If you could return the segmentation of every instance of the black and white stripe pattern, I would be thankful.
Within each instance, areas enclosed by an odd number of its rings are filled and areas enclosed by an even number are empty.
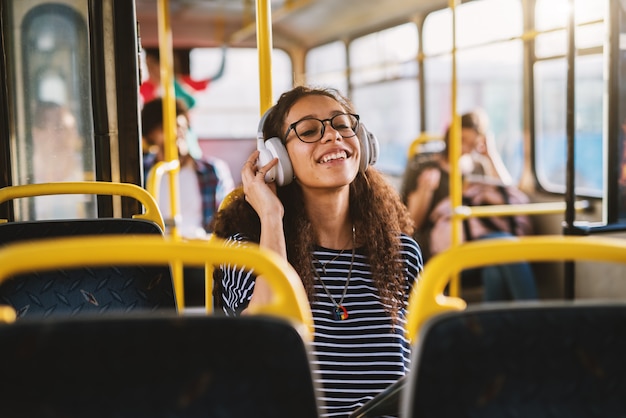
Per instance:
[[[347,320],[335,320],[332,313],[334,305],[318,281],[315,285],[315,299],[311,304],[315,327],[315,333],[312,349],[316,372],[314,378],[323,390],[321,402],[323,417],[345,417],[404,375],[409,370],[410,346],[405,336],[406,310],[402,309],[394,327],[373,283],[368,260],[362,249],[356,248],[350,282],[343,303],[349,314]],[[351,265],[352,251],[346,251],[341,255],[339,251],[317,247],[312,255],[324,264],[338,257],[326,265],[324,273],[319,263],[315,263],[317,272],[337,303],[341,298]],[[225,313],[232,315],[241,312],[247,304],[252,293],[254,276],[243,268],[224,267],[224,276],[222,297]],[[405,306],[412,286],[422,268],[422,257],[418,246],[412,238],[401,235],[401,253],[405,267],[406,291],[404,296]],[[241,236],[234,236],[233,240],[240,240]]]

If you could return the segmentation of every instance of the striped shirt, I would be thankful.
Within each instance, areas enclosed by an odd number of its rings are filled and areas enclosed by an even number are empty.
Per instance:
[[[412,238],[403,234],[401,238],[401,256],[405,267],[406,289],[404,297],[404,306],[399,313],[398,321],[394,327],[374,285],[368,260],[362,248],[356,248],[352,263],[352,251],[341,251],[316,247],[313,255],[316,272],[315,297],[311,305],[315,328],[314,341],[312,345],[314,379],[322,391],[320,402],[322,417],[345,417],[406,374],[410,364],[410,345],[405,336],[406,314],[406,305],[410,291],[422,268],[422,259],[419,247]],[[254,275],[245,269],[223,267],[224,275],[222,297],[225,314],[235,315],[246,308],[254,287]],[[333,314],[335,306],[342,298],[348,276],[350,281],[341,305],[347,309],[348,317],[344,320],[336,320]],[[329,297],[319,278],[323,281],[333,300]],[[241,240],[242,236],[234,236],[234,240]]]

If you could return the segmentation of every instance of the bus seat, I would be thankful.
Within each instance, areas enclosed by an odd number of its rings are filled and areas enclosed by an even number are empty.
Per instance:
[[[444,290],[451,277],[458,271],[490,264],[524,261],[551,261],[560,260],[626,263],[626,240],[602,237],[550,236],[546,235],[468,242],[438,254],[429,260],[409,299],[407,322],[407,335],[413,346],[411,368],[401,398],[401,417],[430,416],[473,416],[477,417],[518,416],[548,417],[617,416],[626,414],[626,360],[623,355],[626,344],[626,304],[600,301],[572,302],[543,301],[478,304],[466,310],[465,301],[444,295]]]
[[[500,303],[470,307],[464,311],[452,311],[434,317],[427,321],[420,333],[412,358],[413,371],[409,374],[403,403],[403,417],[544,417],[592,417],[625,416],[626,410],[626,304],[618,302],[578,302],[536,302]]]
[[[233,247],[217,239],[210,241],[190,241],[170,240],[157,235],[134,235],[85,236],[21,242],[8,245],[0,249],[0,285],[10,277],[28,272],[38,272],[53,269],[66,269],[78,267],[95,268],[112,265],[118,267],[139,265],[146,266],[167,266],[175,263],[187,266],[199,266],[221,264],[221,263],[250,266],[262,276],[271,287],[273,296],[266,304],[249,306],[247,312],[251,314],[266,314],[290,319],[306,340],[311,342],[314,330],[313,321],[305,289],[297,273],[288,262],[271,251],[265,250],[255,244]]]
[[[56,318],[46,321],[22,321],[0,326],[0,356],[6,360],[0,364],[0,417],[66,417],[167,418],[171,417],[288,418],[318,418],[317,391],[313,381],[309,350],[301,336],[289,322],[281,318],[252,315],[235,318],[197,315],[162,317],[136,314],[122,317],[113,316]]]
[[[170,266],[136,266],[109,266],[93,268],[84,267],[74,268],[60,268],[37,272],[25,272],[0,283],[0,303],[12,306],[16,311],[18,318],[44,318],[53,315],[75,315],[89,313],[105,313],[117,310],[128,311],[138,309],[145,309],[153,311],[176,310]],[[115,234],[132,235],[151,235],[162,236],[162,230],[155,222],[143,219],[113,218],[101,218],[97,219],[78,219],[0,223],[0,252],[9,244],[51,238],[86,236],[98,236]]]
[[[317,417],[321,401],[313,378],[315,363],[311,361],[309,344],[313,337],[313,321],[305,290],[297,274],[287,261],[272,252],[253,245],[233,247],[216,240],[211,242],[167,240],[152,236],[117,236],[103,237],[75,237],[17,243],[6,246],[0,251],[0,284],[8,277],[29,270],[42,270],[83,265],[103,266],[114,262],[118,265],[142,264],[157,265],[179,262],[189,266],[222,263],[250,265],[264,277],[273,292],[273,298],[264,304],[248,307],[249,316],[233,317],[218,315],[179,314],[151,315],[145,312],[115,313],[104,316],[53,317],[45,321],[26,319],[0,325],[0,356],[12,360],[0,363],[0,416],[135,417]]]

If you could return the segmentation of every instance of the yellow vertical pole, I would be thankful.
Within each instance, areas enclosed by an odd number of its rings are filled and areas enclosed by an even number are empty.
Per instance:
[[[451,111],[452,117],[450,130],[449,147],[450,185],[449,185],[451,204],[453,209],[452,224],[452,235],[451,239],[452,247],[458,246],[461,242],[461,217],[457,215],[456,210],[462,203],[462,183],[459,162],[461,154],[461,133],[460,120],[457,109],[457,97],[458,93],[457,78],[457,69],[456,16],[456,9],[459,0],[450,0],[449,4],[452,14],[452,49],[451,53],[452,57],[451,102]],[[460,281],[458,272],[451,278],[450,289],[450,295],[454,297],[458,297],[460,293]]]
[[[260,112],[262,116],[272,105],[273,98],[272,95],[272,55],[271,57],[273,47],[272,38],[271,15],[271,3],[267,0],[256,0],[256,29],[258,57],[259,71],[260,95]]]
[[[176,125],[175,94],[174,84],[172,34],[169,13],[169,0],[158,0],[158,21],[160,68],[160,79],[163,90],[163,118],[164,140],[164,158],[167,163],[178,159],[178,152],[176,142]],[[171,219],[165,223],[169,227],[170,235],[176,240],[181,238],[178,230],[179,206],[179,190],[178,185],[179,167],[178,165],[168,173],[170,196]],[[171,265],[177,304],[180,311],[184,308],[183,267],[181,262],[175,262]]]

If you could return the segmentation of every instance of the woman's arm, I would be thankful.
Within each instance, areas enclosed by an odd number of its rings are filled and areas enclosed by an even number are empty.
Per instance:
[[[245,199],[253,207],[260,219],[261,229],[259,244],[262,248],[272,250],[287,261],[286,245],[283,224],[284,207],[277,196],[275,183],[265,183],[265,173],[279,162],[276,158],[260,169],[257,169],[257,161],[260,151],[255,151],[248,159],[242,169],[241,175]],[[250,304],[267,304],[271,300],[272,294],[269,286],[260,275],[256,281]]]
[[[431,205],[434,193],[438,187],[441,179],[441,173],[440,168],[432,167],[426,169],[420,173],[417,182],[416,187],[407,197],[407,207],[417,230],[422,228],[426,219],[429,216],[428,211]]]

